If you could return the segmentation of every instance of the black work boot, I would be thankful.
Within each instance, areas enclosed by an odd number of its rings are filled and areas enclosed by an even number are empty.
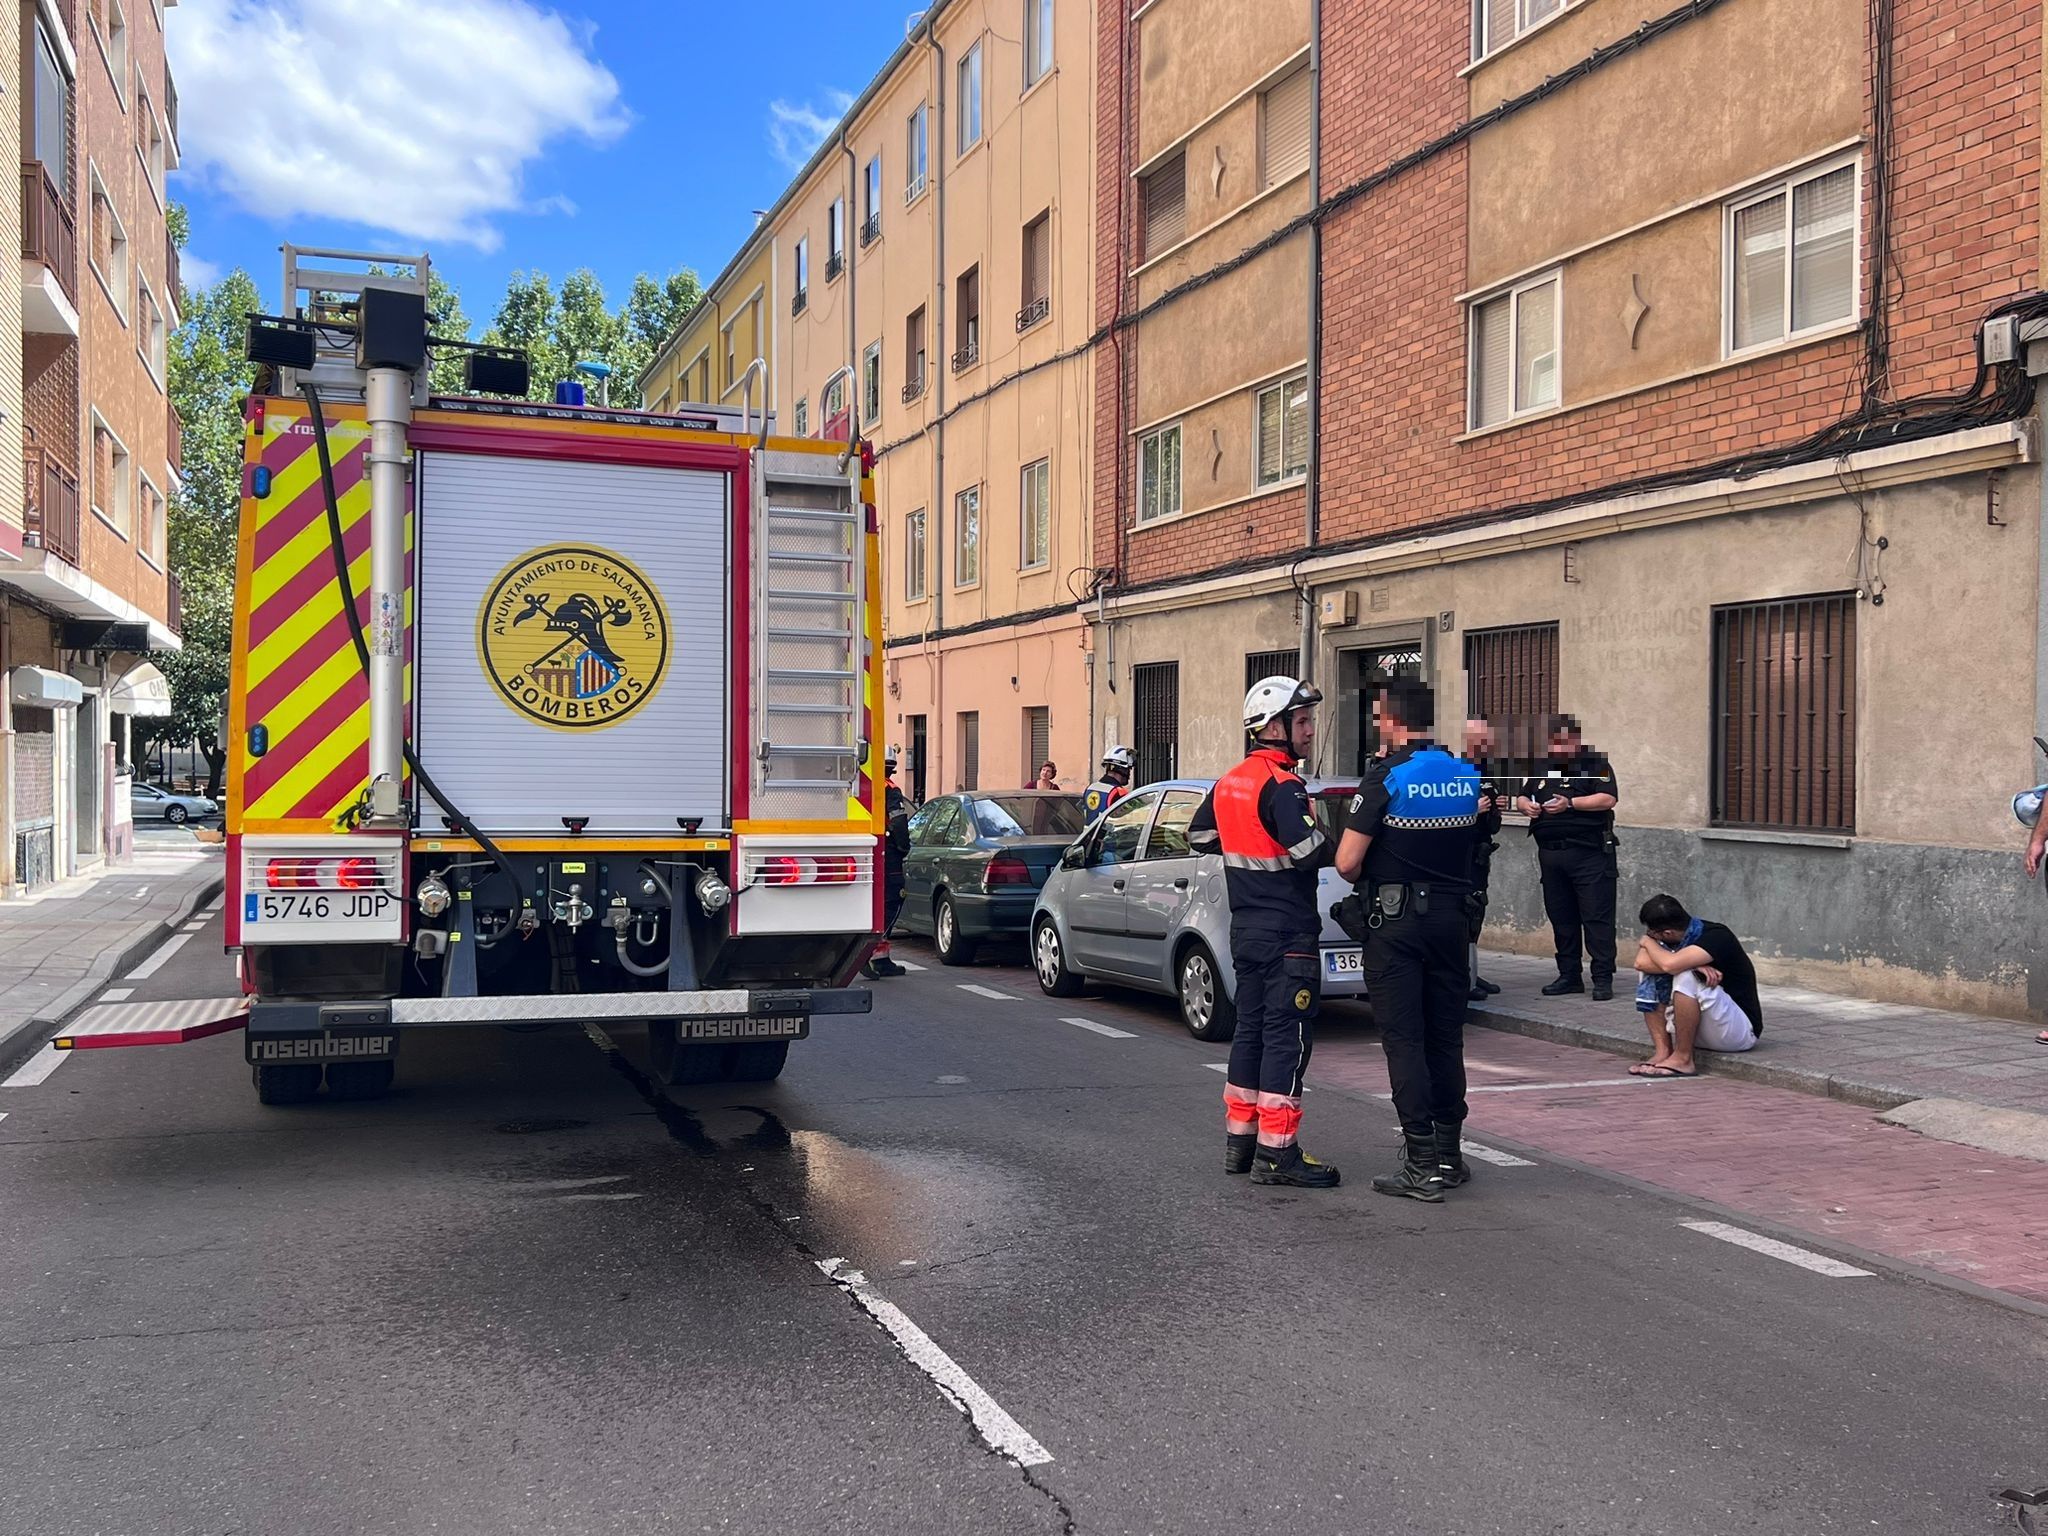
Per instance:
[[[1226,1132],[1226,1150],[1224,1162],[1224,1172],[1232,1175],[1248,1173],[1252,1168],[1257,1141],[1256,1133],[1235,1134]]]
[[[1438,1165],[1437,1144],[1435,1134],[1415,1135],[1404,1132],[1404,1155],[1402,1165],[1392,1173],[1373,1177],[1372,1186],[1379,1193],[1433,1203],[1442,1203],[1444,1180]]]
[[[1435,1161],[1445,1190],[1466,1184],[1471,1176],[1471,1170],[1461,1151],[1461,1125],[1438,1122],[1434,1124]]]
[[[1591,1000],[1597,1002],[1611,1001],[1614,995],[1612,983],[1611,979],[1594,979],[1590,996]]]
[[[1580,993],[1585,990],[1582,978],[1561,976],[1540,989],[1543,996],[1556,996]]]
[[[1260,1145],[1256,1150],[1250,1173],[1252,1183],[1317,1189],[1335,1187],[1341,1182],[1339,1170],[1308,1155],[1297,1145],[1276,1148]]]

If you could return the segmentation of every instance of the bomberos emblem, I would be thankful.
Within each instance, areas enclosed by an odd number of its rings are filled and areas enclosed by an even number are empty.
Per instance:
[[[568,730],[601,729],[619,724],[658,692],[670,659],[669,620],[658,594],[638,569],[614,553],[591,546],[563,544],[535,549],[506,567],[488,587],[479,615],[478,644],[483,669],[500,696],[517,712],[546,726]]]

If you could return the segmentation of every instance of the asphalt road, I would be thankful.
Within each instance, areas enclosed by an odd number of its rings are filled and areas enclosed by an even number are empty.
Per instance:
[[[1390,1110],[1363,1094],[1311,1092],[1306,1141],[1348,1175],[1335,1193],[1272,1192],[1220,1173],[1220,1048],[1189,1040],[1163,1000],[1041,997],[1023,967],[932,968],[883,985],[873,1018],[824,1020],[776,1085],[656,1091],[639,1071],[637,1038],[465,1031],[409,1043],[395,1094],[375,1104],[260,1108],[233,1035],[177,1048],[86,1053],[0,1092],[0,1531],[10,1536],[223,1536],[227,1533],[1051,1532],[1908,1533],[1997,1530],[2001,1486],[2048,1483],[2048,1323],[1893,1272],[1839,1279],[1681,1227],[1704,1213],[1630,1183],[1548,1161],[1478,1168],[1475,1184],[1437,1209],[1375,1196],[1367,1176],[1391,1159]],[[133,988],[134,1001],[231,993],[216,922]],[[1329,1034],[1357,1037],[1364,1014],[1337,1009]]]

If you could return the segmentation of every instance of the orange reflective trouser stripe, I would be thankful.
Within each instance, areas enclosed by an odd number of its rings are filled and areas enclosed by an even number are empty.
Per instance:
[[[1260,1126],[1257,1091],[1226,1082],[1223,1095],[1226,1113],[1226,1133],[1232,1135],[1248,1135],[1257,1133]]]

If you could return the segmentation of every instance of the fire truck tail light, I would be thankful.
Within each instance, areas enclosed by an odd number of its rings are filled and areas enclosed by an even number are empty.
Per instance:
[[[760,876],[760,883],[771,886],[785,886],[805,883],[805,866],[809,861],[787,855],[774,855],[762,861]]]
[[[335,873],[336,881],[340,888],[350,890],[374,889],[380,882],[377,861],[366,858],[345,858],[338,861]]]

